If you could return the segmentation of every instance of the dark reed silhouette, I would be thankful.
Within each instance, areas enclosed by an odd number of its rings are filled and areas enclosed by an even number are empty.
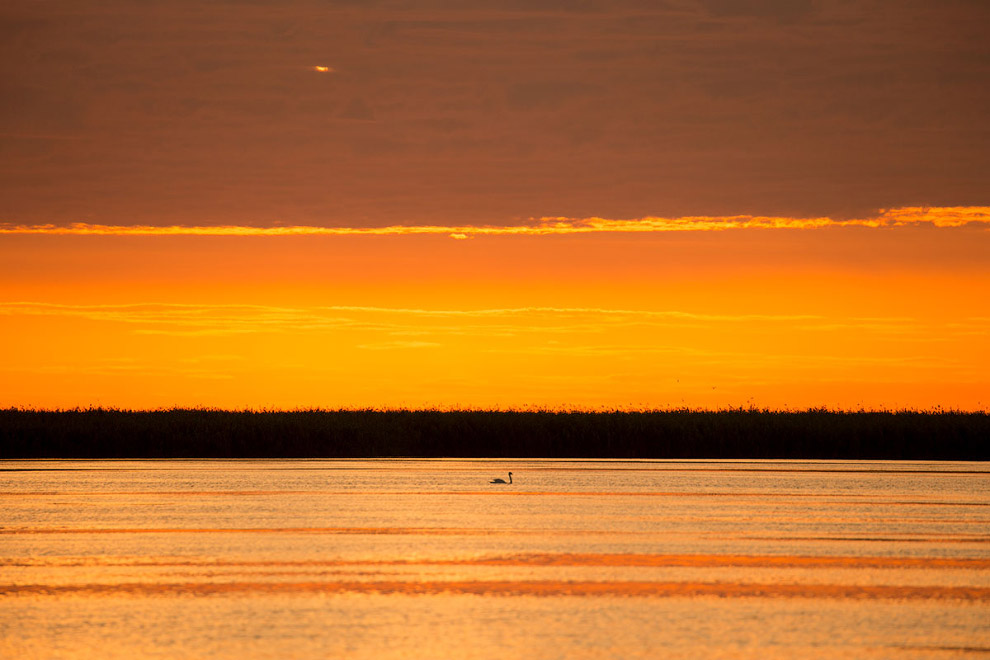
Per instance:
[[[0,409],[0,458],[59,457],[99,458],[258,457],[378,457],[401,456],[442,457],[705,458],[884,459],[990,460],[990,413],[947,411],[870,411],[844,412],[822,409],[794,412],[758,410],[610,412],[378,410],[229,411],[209,409],[117,410],[98,408],[60,411]]]

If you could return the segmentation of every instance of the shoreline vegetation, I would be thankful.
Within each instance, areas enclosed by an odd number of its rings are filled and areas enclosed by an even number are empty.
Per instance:
[[[31,458],[295,458],[454,457],[526,458],[666,458],[958,460],[990,460],[990,412],[934,411],[840,411],[821,408],[803,411],[777,411],[753,409],[640,411],[354,410],[238,411],[214,409],[164,409],[144,411],[109,409],[39,410],[12,408],[0,410],[0,459]]]

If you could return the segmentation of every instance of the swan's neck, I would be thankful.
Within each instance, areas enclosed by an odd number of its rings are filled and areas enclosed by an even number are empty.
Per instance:
[[[509,474],[509,484],[512,484],[512,476],[513,475]]]

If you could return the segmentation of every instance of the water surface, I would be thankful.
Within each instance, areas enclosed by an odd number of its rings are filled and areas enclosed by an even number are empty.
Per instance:
[[[724,657],[729,658],[857,657],[922,658],[990,656],[990,467],[983,463],[730,461],[391,460],[62,461],[0,461],[0,657],[44,658],[207,657],[487,658],[495,654],[550,658]],[[512,470],[513,485],[488,484]]]

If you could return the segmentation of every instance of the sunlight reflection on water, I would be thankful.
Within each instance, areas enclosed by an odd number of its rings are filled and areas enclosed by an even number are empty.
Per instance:
[[[244,461],[3,461],[0,469],[0,657],[81,657],[489,657],[493,652],[543,658],[732,657],[955,657],[990,653],[990,467],[980,463],[669,461],[304,460]],[[487,484],[512,469],[513,485]]]

